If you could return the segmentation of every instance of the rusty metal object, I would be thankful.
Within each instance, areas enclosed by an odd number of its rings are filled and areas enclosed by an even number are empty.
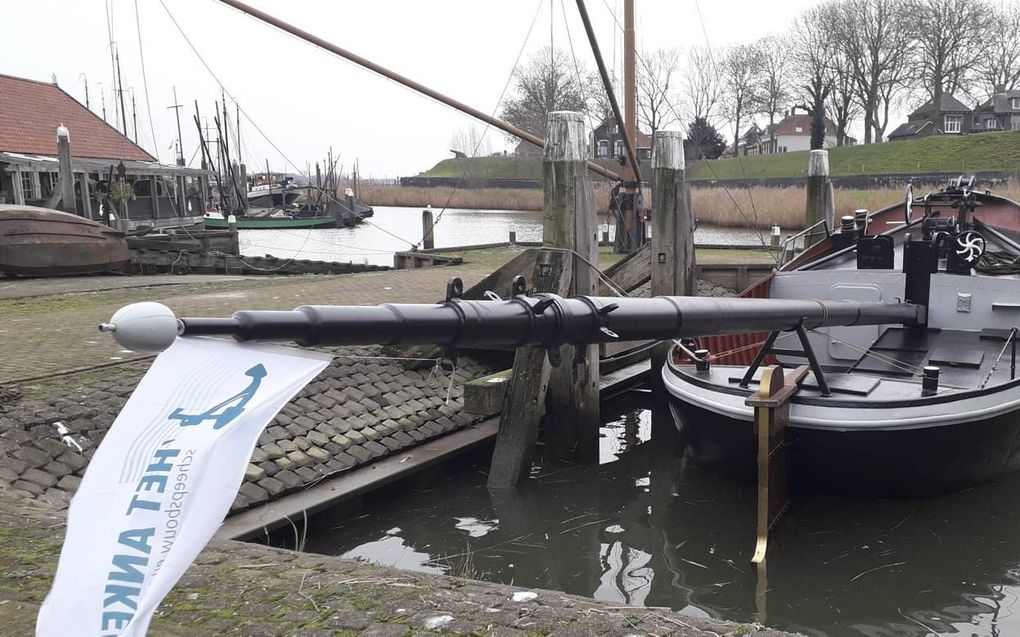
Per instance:
[[[14,205],[0,205],[0,272],[10,275],[27,276],[61,276],[121,270],[130,264],[130,254],[122,233],[99,223],[71,214],[45,208]]]

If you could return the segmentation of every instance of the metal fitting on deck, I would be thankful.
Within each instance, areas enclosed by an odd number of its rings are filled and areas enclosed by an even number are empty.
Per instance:
[[[699,349],[694,351],[695,359],[694,359],[696,371],[701,372],[707,372],[710,368],[710,359],[709,361],[710,351],[707,349]]]
[[[925,366],[923,369],[922,384],[922,396],[930,396],[936,394],[938,390],[939,382],[940,368],[936,366]]]

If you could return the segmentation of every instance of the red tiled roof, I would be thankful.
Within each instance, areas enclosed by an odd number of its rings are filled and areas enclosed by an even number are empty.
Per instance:
[[[74,157],[120,160],[155,161],[154,157],[132,142],[57,86],[53,84],[0,74],[0,151],[55,156],[57,152],[56,128],[62,123],[70,130],[71,152]]]
[[[776,124],[777,128],[775,135],[811,135],[811,124],[812,116],[807,114],[794,114],[787,116],[782,120]],[[835,135],[835,126],[829,118],[825,116],[824,121],[825,121],[826,135]],[[798,128],[802,129],[799,131],[795,130]]]

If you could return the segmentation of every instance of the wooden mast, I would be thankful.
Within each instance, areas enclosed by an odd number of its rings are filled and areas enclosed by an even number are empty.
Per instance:
[[[626,139],[630,141],[631,149],[636,149],[636,134],[637,130],[636,121],[636,57],[634,23],[634,0],[624,0],[624,90],[625,94],[624,117],[624,131]],[[639,178],[634,168],[636,157],[626,165],[624,180],[632,183],[624,186],[640,188],[640,184],[632,185]]]

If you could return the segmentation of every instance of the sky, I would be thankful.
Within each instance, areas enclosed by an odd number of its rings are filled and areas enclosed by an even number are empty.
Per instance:
[[[60,87],[84,103],[87,82],[92,110],[99,114],[104,97],[108,122],[115,123],[115,98],[107,15],[119,55],[129,121],[132,93],[136,101],[138,143],[165,162],[172,163],[177,132],[172,90],[177,91],[185,160],[197,166],[198,132],[194,122],[195,100],[208,126],[222,86],[229,96],[230,118],[234,119],[233,98],[241,105],[241,151],[250,173],[268,164],[273,171],[304,172],[331,149],[345,173],[357,162],[364,177],[379,178],[418,174],[447,156],[452,135],[461,128],[480,125],[475,120],[213,0],[36,0],[3,3],[5,51],[0,73],[48,81],[55,75]],[[574,3],[569,0],[286,0],[249,0],[250,5],[483,111],[495,113],[516,61],[550,44],[574,53],[588,69],[596,68]],[[818,2],[800,0],[766,3],[743,0],[635,0],[638,49],[702,46],[708,41],[716,48],[784,31],[797,14]],[[621,61],[618,19],[622,23],[622,0],[588,0],[587,6],[607,64]],[[486,135],[495,150],[507,147],[504,134],[491,129]]]

